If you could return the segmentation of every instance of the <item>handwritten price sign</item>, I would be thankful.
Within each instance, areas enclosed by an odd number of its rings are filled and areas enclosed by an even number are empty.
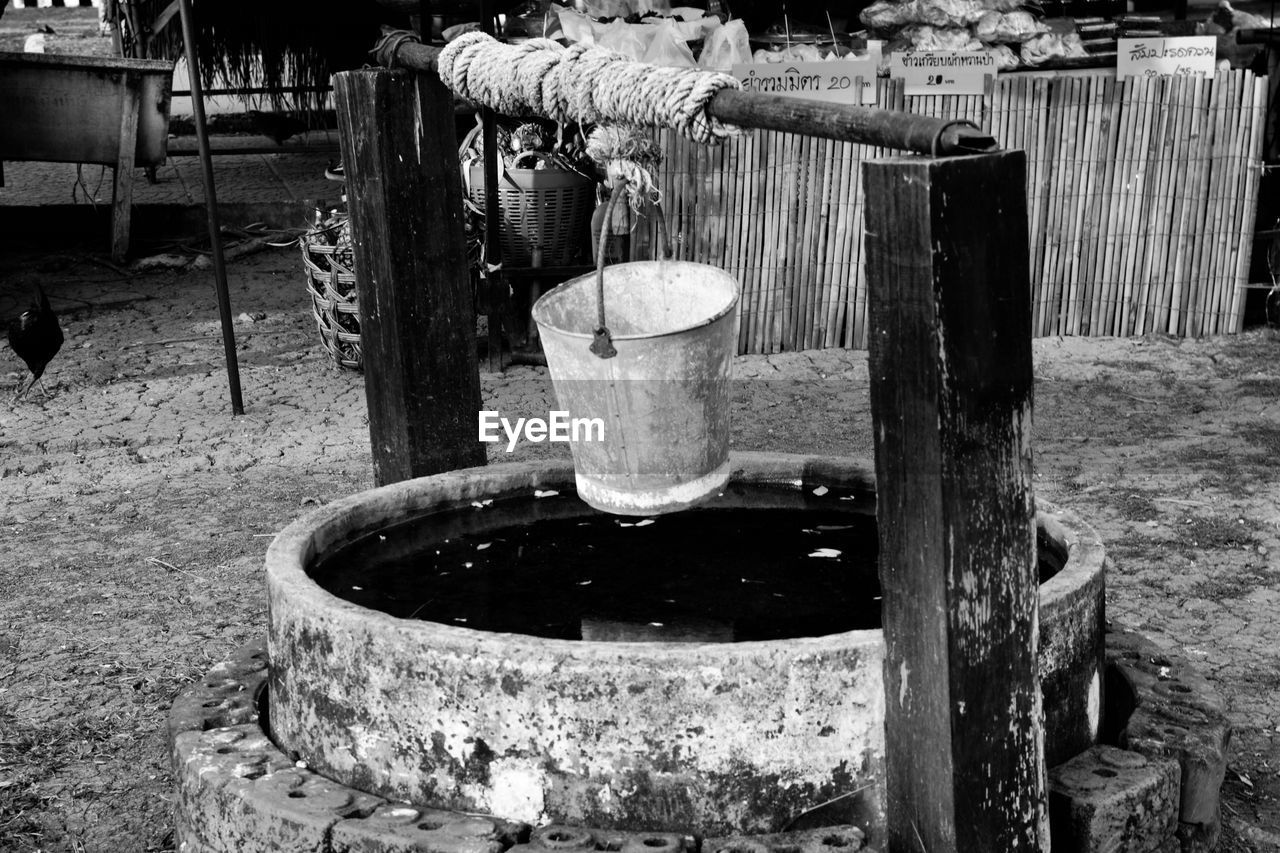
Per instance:
[[[986,75],[994,76],[997,72],[995,57],[985,52],[918,51],[892,54],[890,64],[890,77],[904,79],[905,95],[983,95]]]
[[[1163,38],[1121,39],[1117,40],[1117,76],[1121,79],[1128,76],[1186,75],[1212,77],[1216,69],[1216,39],[1213,35]]]
[[[731,73],[743,83],[743,90],[837,103],[871,105],[876,104],[876,80],[878,57],[864,59],[777,63],[734,64]],[[860,97],[854,84],[860,77],[862,81]]]

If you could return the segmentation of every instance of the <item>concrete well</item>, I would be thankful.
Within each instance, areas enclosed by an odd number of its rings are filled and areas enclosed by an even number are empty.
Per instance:
[[[538,462],[458,471],[364,492],[316,511],[282,532],[269,551],[269,729],[285,753],[337,782],[380,797],[503,816],[518,821],[725,835],[778,832],[807,810],[836,799],[844,809],[833,823],[854,823],[872,830],[883,825],[883,635],[878,629],[783,641],[690,644],[551,640],[394,618],[341,600],[320,588],[306,573],[315,560],[357,537],[434,510],[530,494],[536,489],[572,490],[575,474],[567,462]],[[1041,674],[1045,697],[1047,760],[1054,765],[1090,747],[1098,733],[1103,652],[1103,548],[1095,533],[1073,515],[1041,505],[1038,517],[1040,550],[1066,562],[1041,589]],[[873,472],[867,462],[771,453],[732,456],[732,482],[875,491]]]

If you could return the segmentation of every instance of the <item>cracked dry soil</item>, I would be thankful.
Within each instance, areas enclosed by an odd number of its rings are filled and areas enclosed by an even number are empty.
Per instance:
[[[68,339],[45,379],[51,395],[0,408],[0,850],[150,851],[172,848],[171,785],[163,728],[173,695],[236,647],[263,634],[266,622],[262,559],[273,534],[310,507],[373,486],[362,377],[333,368],[319,345],[296,251],[275,251],[233,263],[230,281],[236,325],[247,415],[231,417],[210,272],[167,273],[126,278],[77,256],[9,252],[0,257],[0,314],[8,318],[22,308],[30,282],[42,281],[60,315]],[[1280,851],[1280,344],[1280,336],[1257,330],[1199,342],[1165,338],[1036,340],[1036,494],[1076,511],[1099,531],[1116,563],[1108,578],[1108,612],[1191,659],[1226,697],[1235,731],[1224,793],[1224,851]],[[734,389],[734,443],[741,449],[869,454],[871,445],[865,353],[825,351],[743,358]],[[542,369],[522,367],[483,377],[486,406],[509,416],[545,415],[553,401]],[[490,445],[491,463],[562,452],[559,446],[523,444],[510,456]],[[20,362],[6,348],[0,359],[6,401],[22,376]]]

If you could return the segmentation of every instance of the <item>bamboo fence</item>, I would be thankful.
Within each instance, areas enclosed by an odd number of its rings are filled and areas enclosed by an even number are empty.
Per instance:
[[[968,119],[994,135],[1003,148],[1026,150],[1033,332],[1037,335],[1139,335],[1151,332],[1196,336],[1240,331],[1261,167],[1266,81],[1246,71],[1221,71],[1213,78],[1165,77],[1117,79],[1109,73],[1070,76],[1002,75],[989,82],[984,95],[906,97],[899,80],[878,80],[880,106],[946,118]],[[860,162],[895,153],[870,146],[825,141],[791,134],[755,131],[711,149],[689,143],[673,134],[660,135],[665,157],[658,181],[678,257],[722,267],[737,277],[742,287],[739,352],[756,353],[831,347],[864,348],[868,339]]]

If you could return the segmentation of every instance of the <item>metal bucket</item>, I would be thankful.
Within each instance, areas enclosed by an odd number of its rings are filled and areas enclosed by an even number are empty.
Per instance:
[[[590,351],[598,318],[599,271],[566,282],[539,298],[533,308],[558,403],[575,425],[572,447],[578,495],[594,508],[615,514],[650,515],[679,510],[719,491],[729,478],[729,382],[737,338],[738,283],[718,267],[684,261],[660,260],[618,264],[603,268],[603,295],[616,356],[603,358]],[[602,431],[587,423],[578,431],[579,419],[601,419]]]

